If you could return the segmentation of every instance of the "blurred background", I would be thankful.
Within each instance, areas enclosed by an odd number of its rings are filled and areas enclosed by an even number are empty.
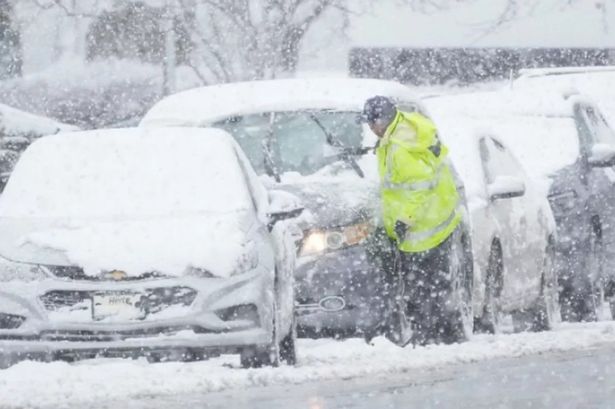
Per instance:
[[[195,86],[233,81],[300,76],[348,76],[393,79],[428,90],[445,87],[488,87],[495,82],[507,81],[521,67],[551,67],[573,65],[615,65],[615,0],[139,0],[0,0],[0,103],[84,128],[135,124],[143,113],[164,95]]]

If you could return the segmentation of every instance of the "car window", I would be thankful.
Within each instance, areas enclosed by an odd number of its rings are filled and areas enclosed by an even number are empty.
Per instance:
[[[363,139],[363,128],[357,121],[357,112],[321,111],[300,111],[298,112],[277,112],[255,115],[229,118],[213,125],[222,128],[234,135],[255,169],[260,174],[266,173],[265,159],[270,156],[277,173],[297,172],[303,175],[309,175],[338,160],[335,155],[344,147],[360,147]]]
[[[523,172],[519,163],[503,144],[494,138],[489,137],[484,139],[483,149],[485,150],[483,158],[485,162],[486,174],[488,183],[493,183],[497,177],[501,176],[518,177],[523,178]]]
[[[599,111],[593,107],[589,106],[583,110],[584,116],[590,128],[590,133],[592,142],[615,146],[615,134],[607,122]]]
[[[267,140],[267,134],[272,119],[272,115],[267,113],[253,115],[239,116],[231,117],[214,125],[214,126],[222,128],[232,134],[249,159],[256,172],[259,174],[265,173],[265,153],[264,144]]]

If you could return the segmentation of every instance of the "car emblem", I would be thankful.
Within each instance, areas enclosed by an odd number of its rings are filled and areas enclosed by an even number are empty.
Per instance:
[[[111,279],[115,281],[120,281],[125,280],[128,276],[126,272],[118,270],[114,270],[112,271],[103,273],[102,276],[106,279]]]

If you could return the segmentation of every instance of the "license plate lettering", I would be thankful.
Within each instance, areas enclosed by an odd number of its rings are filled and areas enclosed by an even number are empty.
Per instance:
[[[92,306],[93,320],[98,321],[105,320],[118,321],[137,320],[145,318],[145,311],[142,307],[142,295],[137,293],[104,293],[100,294],[95,294],[92,299]]]

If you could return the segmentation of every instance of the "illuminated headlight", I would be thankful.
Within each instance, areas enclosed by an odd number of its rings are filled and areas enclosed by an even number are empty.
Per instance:
[[[312,230],[307,232],[301,246],[299,257],[319,254],[357,245],[366,240],[374,227],[369,223],[363,223],[361,224],[353,225],[327,230]]]
[[[560,193],[552,194],[548,196],[549,201],[552,208],[554,212],[571,210],[575,207],[577,199],[577,195],[575,191],[571,190]]]

